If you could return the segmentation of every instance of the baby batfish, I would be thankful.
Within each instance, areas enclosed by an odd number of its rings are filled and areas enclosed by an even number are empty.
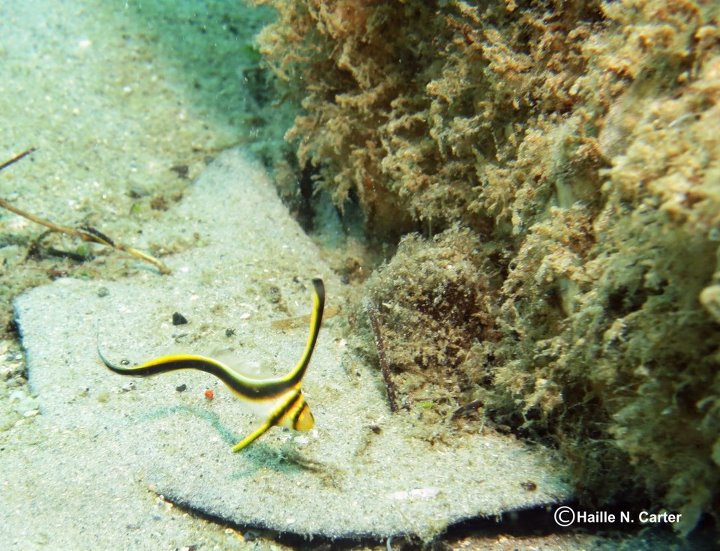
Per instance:
[[[114,364],[105,357],[99,346],[99,334],[97,351],[102,362],[111,370],[122,375],[149,376],[181,369],[195,369],[212,374],[225,383],[233,393],[250,406],[252,410],[265,418],[262,425],[231,448],[235,453],[245,448],[275,425],[282,426],[300,431],[308,431],[314,427],[314,418],[301,390],[302,380],[309,364],[318,336],[322,320],[325,298],[324,282],[317,278],[312,280],[314,292],[309,334],[303,354],[295,367],[283,377],[266,379],[254,379],[241,375],[223,363],[201,355],[179,354],[165,355],[131,367]]]

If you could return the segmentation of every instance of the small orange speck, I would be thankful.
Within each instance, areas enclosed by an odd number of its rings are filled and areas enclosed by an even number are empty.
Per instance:
[[[205,398],[208,400],[213,400],[214,398],[214,391],[211,389],[206,389],[204,393]]]

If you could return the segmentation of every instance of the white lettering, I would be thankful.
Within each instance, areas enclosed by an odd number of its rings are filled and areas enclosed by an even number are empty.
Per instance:
[[[576,521],[580,523],[614,523],[616,520],[616,515],[612,513],[608,513],[607,511],[598,511],[594,512],[582,511],[576,511]]]
[[[642,523],[676,523],[680,521],[682,517],[682,513],[670,513],[666,512],[656,513],[650,513],[646,511],[641,511],[639,514],[639,521]]]

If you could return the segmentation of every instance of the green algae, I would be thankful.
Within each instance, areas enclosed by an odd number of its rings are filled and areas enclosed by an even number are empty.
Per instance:
[[[704,512],[712,514],[720,492],[718,456],[720,417],[718,261],[720,125],[720,55],[717,6],[711,3],[644,0],[572,2],[554,6],[533,2],[332,2],[264,0],[278,10],[278,20],[261,33],[261,49],[280,78],[302,98],[302,109],[287,137],[296,145],[299,164],[316,172],[316,185],[329,193],[340,207],[355,199],[364,211],[368,233],[390,240],[414,230],[427,236],[405,238],[396,255],[371,280],[365,293],[372,302],[391,305],[382,312],[386,346],[404,400],[444,402],[440,417],[422,414],[435,423],[464,401],[483,399],[483,422],[554,443],[569,461],[580,496],[590,502],[648,503],[684,513],[679,531],[689,533]],[[475,268],[464,272],[456,294],[467,307],[460,317],[452,317],[452,298],[437,291],[448,249]],[[365,349],[374,346],[365,326]]]

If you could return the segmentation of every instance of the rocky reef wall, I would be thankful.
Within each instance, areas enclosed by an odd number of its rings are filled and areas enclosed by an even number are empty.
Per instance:
[[[277,9],[278,19],[261,33],[262,52],[283,86],[302,100],[302,109],[286,137],[296,148],[298,161],[340,207],[356,200],[365,214],[368,233],[386,237],[421,232],[402,241],[395,257],[374,274],[365,291],[387,336],[412,326],[411,338],[390,338],[389,356],[407,406],[447,414],[468,403],[477,405],[484,423],[552,442],[572,466],[576,486],[583,499],[641,501],[683,513],[682,532],[691,531],[703,512],[717,511],[720,492],[720,131],[720,7],[714,1],[448,1],[261,0]]]

